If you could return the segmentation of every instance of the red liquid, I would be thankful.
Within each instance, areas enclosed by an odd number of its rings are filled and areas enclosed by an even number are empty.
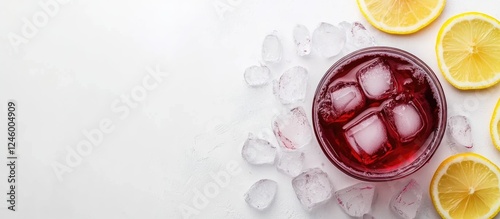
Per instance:
[[[338,67],[330,78],[326,80],[316,97],[318,123],[320,136],[338,160],[346,165],[359,171],[378,172],[389,172],[414,161],[425,150],[423,146],[436,129],[440,107],[437,102],[425,72],[412,61],[395,54],[374,53],[363,56],[359,56],[347,61],[345,65]],[[391,74],[376,72],[380,69],[389,70]]]

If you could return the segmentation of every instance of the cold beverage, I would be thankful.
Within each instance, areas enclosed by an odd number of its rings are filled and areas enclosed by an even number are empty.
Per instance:
[[[340,60],[330,68],[318,86],[313,105],[313,122],[317,138],[325,153],[335,165],[348,174],[356,178],[373,181],[381,181],[401,178],[419,169],[432,155],[441,141],[444,131],[446,105],[443,92],[439,83],[432,70],[416,57],[399,49],[384,47],[373,47],[349,54]]]

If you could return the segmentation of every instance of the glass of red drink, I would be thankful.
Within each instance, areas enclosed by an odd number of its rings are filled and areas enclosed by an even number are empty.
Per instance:
[[[446,100],[440,82],[430,68],[423,62],[415,56],[403,50],[389,47],[369,47],[349,54],[337,61],[326,73],[318,85],[313,103],[313,124],[317,140],[325,154],[334,165],[348,175],[361,180],[370,181],[386,181],[402,178],[420,169],[432,156],[441,142],[445,129],[447,115]]]

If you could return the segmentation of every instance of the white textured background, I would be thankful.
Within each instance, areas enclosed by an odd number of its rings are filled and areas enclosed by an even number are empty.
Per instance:
[[[283,61],[270,69],[277,78],[284,70],[295,65],[302,65],[310,71],[307,100],[301,104],[309,114],[315,88],[322,75],[336,59],[325,60],[314,54],[304,59],[296,56],[290,33],[296,24],[304,24],[312,31],[321,22],[361,21],[375,36],[378,44],[401,48],[418,56],[436,72],[443,85],[448,102],[448,115],[464,114],[472,120],[475,150],[500,165],[500,153],[494,149],[489,136],[488,124],[496,100],[500,94],[500,85],[482,92],[461,92],[450,86],[439,73],[434,52],[435,39],[440,26],[452,15],[467,11],[481,11],[500,18],[499,4],[495,1],[449,1],[442,15],[426,29],[409,36],[393,36],[377,31],[367,23],[352,0],[324,0],[310,1],[218,0],[198,1],[172,0],[118,1],[74,0],[68,3],[58,3],[60,9],[18,47],[8,39],[13,33],[22,37],[23,19],[31,20],[44,10],[38,5],[49,0],[0,0],[0,121],[5,121],[7,99],[18,100],[19,156],[18,211],[14,213],[5,209],[5,195],[0,195],[0,218],[182,218],[179,207],[192,206],[196,213],[192,218],[348,218],[333,201],[310,213],[302,209],[291,188],[291,178],[280,173],[272,166],[250,166],[241,159],[240,151],[248,132],[269,131],[271,118],[285,108],[273,97],[271,86],[255,89],[248,87],[243,78],[244,68],[260,63],[260,46],[265,35],[277,29],[285,50]],[[395,189],[414,177],[425,189],[424,200],[428,201],[427,187],[434,171],[442,160],[452,154],[447,145],[443,143],[427,166],[409,177],[390,183],[378,183],[380,193],[374,204],[373,213],[377,218],[392,218],[387,202]],[[67,165],[66,156],[86,139],[83,132],[97,128],[101,120],[112,122],[113,131],[103,135],[103,140],[58,180],[53,164]],[[279,182],[279,190],[274,203],[267,211],[257,212],[244,202],[243,193],[260,178],[269,178]],[[162,82],[133,107],[128,107],[129,114],[113,110],[113,104],[120,104],[120,96],[129,94],[140,86],[147,74],[146,67],[157,68],[164,73]],[[336,190],[358,182],[337,170],[326,158],[314,140],[306,149],[306,168],[320,167],[328,174]],[[232,176],[228,185],[221,189],[200,208],[193,207],[196,192],[215,182],[209,174],[225,171],[228,164],[240,171]],[[0,165],[0,192],[6,191],[6,165]],[[422,218],[436,218],[430,206],[424,205]],[[6,146],[1,146],[0,163],[5,164]],[[6,138],[6,124],[0,125],[1,136]],[[217,11],[213,5],[226,6],[227,11]]]

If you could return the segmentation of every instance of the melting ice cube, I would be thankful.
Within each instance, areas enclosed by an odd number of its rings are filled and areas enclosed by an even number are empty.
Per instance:
[[[268,179],[262,179],[253,184],[250,188],[245,195],[245,201],[252,207],[259,210],[263,210],[270,206],[274,199],[277,189],[277,184],[275,181]]]
[[[276,153],[276,147],[266,140],[257,138],[253,134],[249,134],[249,135],[243,146],[242,151],[242,156],[248,163],[257,165],[264,164],[273,164],[275,159]]]
[[[420,206],[422,198],[422,190],[420,186],[416,181],[412,179],[402,190],[393,196],[390,203],[390,207],[393,212],[398,216],[405,219],[412,219],[416,217],[417,210]]]
[[[262,57],[265,62],[267,62],[276,63],[280,61],[282,56],[282,46],[280,41],[276,34],[276,32],[275,31],[274,33],[267,35],[264,40],[262,46]]]
[[[323,99],[319,101],[318,110],[318,112],[320,116],[323,121],[329,124],[334,122],[337,121],[337,115],[336,115],[334,110],[330,99]]]
[[[305,209],[309,211],[318,206],[328,201],[331,197],[333,188],[327,174],[318,168],[312,168],[314,169],[309,169],[299,175],[292,180],[292,186],[300,202]]]
[[[276,168],[280,171],[290,176],[294,177],[298,175],[302,172],[303,164],[305,157],[303,152],[297,152],[293,151],[293,152],[284,151],[279,154],[277,164],[276,163]]]
[[[325,58],[329,58],[334,56],[340,53],[343,48],[345,44],[345,33],[335,26],[331,24],[326,23],[322,22],[313,32],[312,41],[313,47],[321,56]]]
[[[466,116],[456,115],[457,116],[452,116],[448,118],[447,130],[448,140],[449,138],[450,147],[456,152],[464,152],[468,149],[473,148],[473,140],[471,130],[471,126],[469,121]]]
[[[270,75],[270,69],[265,66],[251,66],[246,69],[244,73],[244,77],[246,82],[249,86],[256,87],[261,86],[267,84],[270,80],[271,76]]]
[[[275,94],[278,98],[282,104],[289,104],[304,100],[306,95],[308,77],[308,73],[306,69],[300,66],[295,66],[285,71],[276,84],[274,91]]]
[[[365,162],[369,163],[373,161],[371,157],[381,151],[387,150],[386,146],[388,142],[386,127],[379,114],[374,113],[364,117],[360,121],[356,121],[355,125],[350,128],[347,124],[345,135],[347,140],[353,149]]]
[[[346,83],[335,86],[335,89],[332,90],[330,94],[332,104],[337,113],[338,114],[342,114],[354,110],[363,106],[365,100],[364,97],[356,83]]]
[[[303,56],[308,55],[311,51],[311,39],[309,30],[303,25],[296,25],[293,31],[293,33],[294,41],[296,45],[297,53],[299,56]]]
[[[366,66],[361,69],[358,73],[358,80],[361,87],[369,99],[383,99],[396,92],[396,88],[395,81],[394,77],[390,68],[381,58],[376,58]]]
[[[392,110],[392,119],[397,132],[398,132],[401,141],[406,142],[412,140],[423,128],[423,119],[419,111],[415,105],[411,102],[407,103],[402,103],[395,106]]]
[[[375,196],[375,186],[371,184],[367,183],[359,183],[352,186],[337,191],[334,195],[340,207],[349,215],[355,217],[361,217],[369,212],[370,212],[374,196]]]
[[[272,125],[274,133],[280,145],[284,148],[290,150],[294,150],[302,147],[306,145],[310,142],[312,138],[312,134],[311,127],[307,119],[304,109],[302,107],[298,107],[292,109],[286,113],[276,116],[273,121]]]
[[[346,115],[356,111],[363,107],[365,102],[365,98],[356,82],[346,82],[348,83],[341,82],[329,88],[328,93],[323,101],[320,102],[318,110],[324,121],[328,123],[332,123],[336,121],[340,122],[343,121],[347,121],[353,115]]]

